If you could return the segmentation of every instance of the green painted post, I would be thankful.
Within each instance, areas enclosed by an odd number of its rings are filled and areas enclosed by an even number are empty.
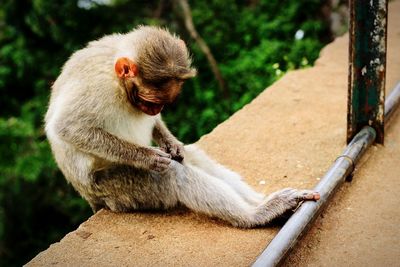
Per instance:
[[[377,134],[376,142],[383,144],[384,138],[384,113],[385,91],[386,59],[387,23],[387,0],[349,0],[350,16],[350,24],[349,65],[349,83],[347,125],[347,143],[365,126],[368,125],[374,128]]]

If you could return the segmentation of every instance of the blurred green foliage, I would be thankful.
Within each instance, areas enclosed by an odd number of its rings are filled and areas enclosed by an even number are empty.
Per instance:
[[[46,110],[51,85],[58,75],[63,64],[72,52],[82,47],[89,41],[110,33],[128,31],[137,24],[146,24],[166,26],[186,40],[193,54],[194,64],[198,69],[198,77],[187,83],[178,101],[166,110],[164,117],[174,134],[185,143],[193,142],[249,102],[265,88],[289,70],[310,65],[318,56],[320,48],[329,40],[330,34],[321,14],[322,2],[317,0],[296,1],[272,0],[227,0],[191,1],[193,19],[198,31],[210,47],[218,63],[229,89],[229,98],[224,98],[220,93],[205,56],[189,36],[183,25],[180,10],[172,1],[133,1],[123,0],[105,1],[75,0],[63,1],[41,0],[1,0],[0,5],[0,204],[0,266],[17,266],[25,263],[51,243],[56,241],[83,221],[91,214],[89,207],[64,180],[54,161],[43,131],[43,117]],[[301,38],[295,39],[296,31]]]

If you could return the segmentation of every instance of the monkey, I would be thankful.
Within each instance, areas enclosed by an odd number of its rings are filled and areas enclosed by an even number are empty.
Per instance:
[[[131,212],[139,210],[167,210],[180,206],[184,206],[193,211],[220,219],[236,227],[247,228],[266,225],[289,210],[295,208],[304,200],[317,200],[321,197],[317,192],[287,188],[271,194],[267,197],[251,188],[240,175],[216,162],[194,144],[184,145],[169,131],[160,114],[165,105],[173,102],[180,93],[183,83],[197,74],[196,69],[192,67],[192,59],[185,42],[167,29],[150,26],[138,26],[128,33],[109,35],[88,43],[86,47],[73,53],[64,65],[59,76],[53,84],[47,112],[45,116],[45,131],[57,164],[67,180],[89,204],[95,213],[102,208],[117,212]]]

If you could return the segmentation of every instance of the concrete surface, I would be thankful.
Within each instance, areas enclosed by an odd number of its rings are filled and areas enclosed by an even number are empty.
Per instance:
[[[267,194],[285,187],[304,188],[313,188],[345,146],[348,57],[348,36],[343,36],[324,48],[319,59],[313,68],[290,72],[261,94],[253,101],[199,140],[198,144],[219,162],[242,174],[251,185],[259,191]],[[220,221],[184,210],[165,212],[141,212],[129,214],[116,214],[103,210],[85,222],[75,231],[68,234],[59,242],[52,245],[29,262],[28,266],[244,266],[250,265],[277,233],[279,227],[275,226],[248,230],[236,229]],[[400,116],[396,113],[387,132],[385,146],[374,146],[363,160],[352,182],[345,185],[287,261],[286,266],[304,265],[309,266],[400,266],[400,197]],[[390,3],[387,84],[389,90],[400,80],[400,0]]]

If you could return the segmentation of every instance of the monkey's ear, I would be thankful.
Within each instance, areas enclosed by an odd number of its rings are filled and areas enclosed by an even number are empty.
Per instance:
[[[125,57],[121,57],[120,59],[119,57],[115,64],[115,71],[118,77],[121,78],[135,77],[137,75],[138,71],[137,65],[131,60],[130,59]]]

